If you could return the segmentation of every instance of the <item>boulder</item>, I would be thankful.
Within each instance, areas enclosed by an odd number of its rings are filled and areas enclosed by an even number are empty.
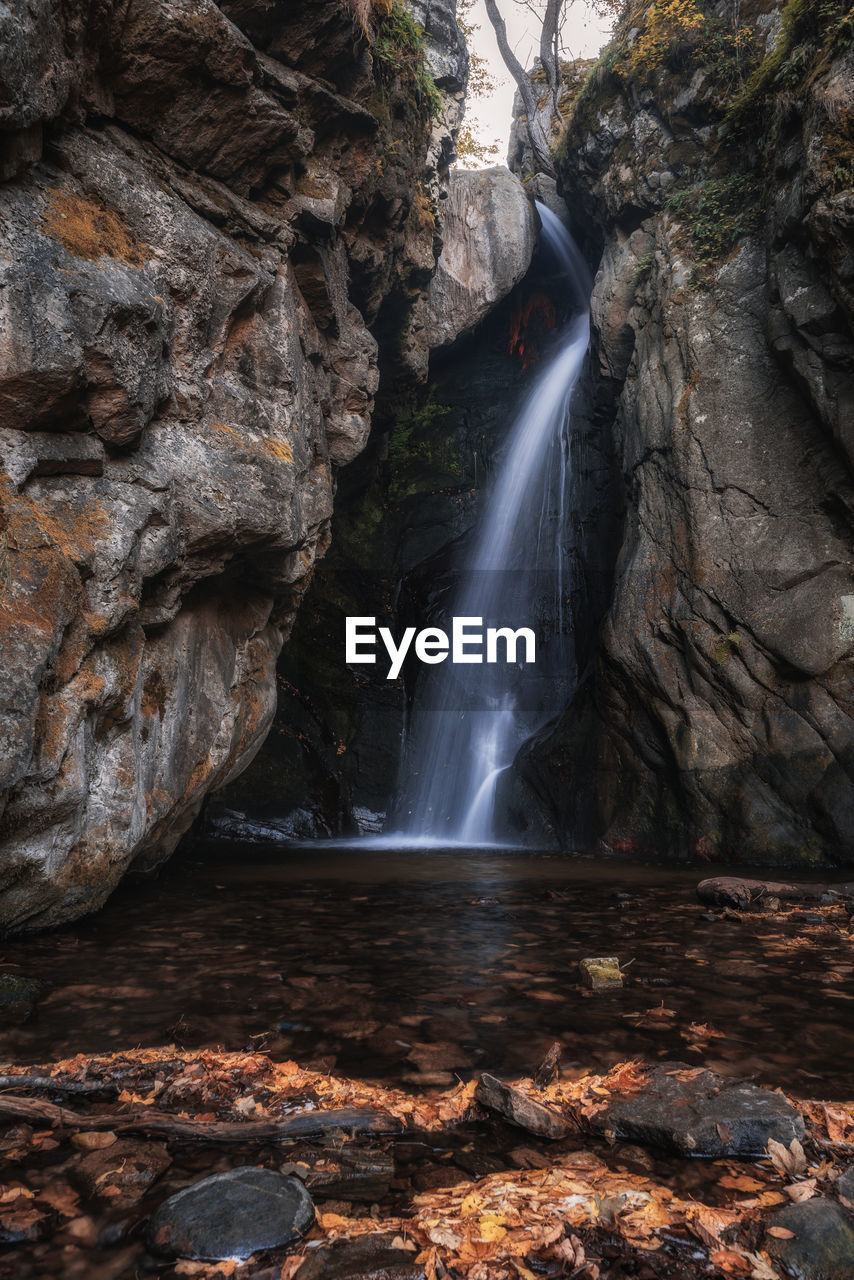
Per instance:
[[[427,338],[431,348],[445,347],[470,330],[523,278],[530,264],[536,241],[534,214],[521,182],[503,166],[477,171],[456,170],[451,173],[445,216],[442,251],[429,289],[426,322]]]
[[[849,1280],[854,1273],[854,1231],[851,1218],[835,1202],[822,1198],[813,1199],[781,1208],[769,1221],[764,1244],[772,1259],[782,1263],[788,1273],[800,1280]],[[782,1237],[772,1234],[774,1227],[793,1234]]]
[[[4,973],[0,975],[0,1024],[17,1024],[27,1021],[32,1014],[43,985],[38,982],[16,974]]]
[[[262,1167],[240,1167],[205,1179],[170,1197],[158,1208],[149,1225],[149,1242],[155,1251],[168,1256],[213,1261],[232,1259],[244,1260],[257,1251],[286,1245],[302,1237],[315,1221],[312,1199],[299,1180]]]
[[[848,1201],[848,1208],[854,1208],[854,1166],[850,1166],[837,1179],[833,1187],[842,1200]]]
[[[679,1063],[665,1063],[650,1069],[647,1080],[638,1092],[612,1095],[607,1106],[588,1121],[594,1132],[612,1133],[619,1139],[660,1147],[689,1156],[718,1158],[724,1156],[754,1157],[763,1155],[771,1138],[788,1146],[794,1140],[803,1138],[804,1120],[780,1094],[751,1084],[729,1080],[713,1072],[691,1068]]]

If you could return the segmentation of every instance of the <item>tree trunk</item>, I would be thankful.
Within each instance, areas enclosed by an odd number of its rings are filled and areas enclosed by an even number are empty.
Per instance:
[[[507,36],[505,23],[495,0],[485,0],[486,10],[493,27],[501,56],[517,85],[525,108],[527,130],[538,171],[555,176],[548,139],[540,121],[537,97],[533,83],[511,49]],[[561,0],[548,0],[546,22],[551,21],[550,15],[554,11],[553,19],[556,23]],[[546,41],[552,50],[554,43],[554,34]],[[543,41],[547,39],[544,26]],[[545,67],[546,75],[549,76],[549,68]],[[548,88],[553,91],[551,83]]]

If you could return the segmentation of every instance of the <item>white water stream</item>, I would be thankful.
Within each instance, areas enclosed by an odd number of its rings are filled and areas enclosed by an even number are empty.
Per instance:
[[[483,627],[532,627],[537,635],[537,661],[458,666],[446,662],[427,671],[416,694],[400,800],[392,823],[404,839],[441,843],[488,844],[500,839],[494,816],[497,785],[523,742],[557,711],[556,691],[575,681],[575,660],[568,606],[572,582],[564,538],[572,502],[569,436],[571,426],[570,403],[589,344],[590,273],[566,228],[550,210],[538,203],[543,238],[567,290],[572,317],[559,336],[556,350],[545,363],[508,434],[505,455],[489,492],[449,615],[483,619]]]

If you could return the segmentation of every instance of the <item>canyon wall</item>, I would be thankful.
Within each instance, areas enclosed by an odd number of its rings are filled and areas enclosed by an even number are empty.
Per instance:
[[[612,436],[623,487],[622,545],[610,567],[610,599],[580,693],[554,726],[524,750],[517,764],[562,840],[618,851],[758,861],[850,861],[854,855],[854,473],[854,29],[843,5],[742,3],[736,24],[730,5],[699,7],[688,1],[677,7],[631,6],[608,49],[582,82],[568,77],[575,99],[558,153],[560,183],[577,231],[601,258],[593,296],[593,392],[601,429]]]
[[[441,243],[441,212],[465,88],[468,60],[449,0],[420,0],[415,13],[426,34],[426,64],[409,11],[395,2],[196,0],[176,7],[161,0],[42,1],[0,14],[0,478],[0,617],[4,658],[0,680],[0,922],[37,928],[98,907],[129,867],[145,868],[168,856],[210,792],[246,768],[268,731],[276,706],[275,662],[318,558],[327,550],[337,467],[353,460],[367,440],[381,361],[415,382],[424,376],[428,354],[422,306]]]
[[[368,448],[341,473],[330,552],[318,570],[279,663],[279,705],[273,732],[247,771],[212,797],[204,815],[206,832],[245,838],[345,835],[381,828],[398,785],[405,734],[422,664],[409,658],[399,679],[388,681],[385,664],[347,667],[344,650],[344,619],[348,615],[371,616],[397,632],[407,625],[441,624],[446,613],[459,550],[475,522],[482,494],[512,418],[511,410],[534,374],[539,322],[548,308],[537,263],[535,214],[520,182],[504,166],[477,171],[453,170],[450,176],[441,255],[420,314],[432,350],[427,384],[419,386],[384,367]],[[528,365],[512,344],[526,307],[530,313]]]

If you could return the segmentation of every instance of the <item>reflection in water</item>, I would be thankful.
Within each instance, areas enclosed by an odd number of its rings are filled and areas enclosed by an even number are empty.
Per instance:
[[[286,849],[264,858],[256,847],[222,850],[202,846],[169,865],[159,881],[124,887],[98,916],[77,926],[4,945],[3,964],[49,984],[32,1021],[2,1031],[3,1057],[36,1063],[75,1053],[176,1041],[185,1047],[265,1048],[275,1056],[334,1066],[338,1072],[404,1082],[416,1087],[444,1087],[483,1068],[514,1074],[529,1072],[555,1037],[564,1041],[566,1065],[597,1069],[632,1056],[681,1059],[811,1096],[844,1097],[850,1094],[854,957],[849,938],[832,926],[810,926],[758,916],[746,921],[709,919],[694,895],[698,872],[503,850],[473,852],[365,849]],[[616,954],[627,967],[625,990],[593,997],[576,986],[577,963],[586,955]]]

